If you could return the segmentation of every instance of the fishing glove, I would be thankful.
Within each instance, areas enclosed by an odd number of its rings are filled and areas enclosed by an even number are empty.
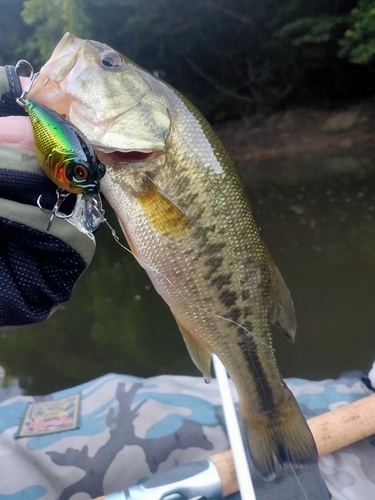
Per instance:
[[[38,197],[42,194],[41,205],[50,211],[56,202],[56,186],[45,175],[32,152],[0,145],[0,329],[4,330],[19,326],[43,321],[61,304],[67,301],[77,280],[91,261],[95,248],[94,240],[77,230],[73,225],[62,219],[54,218],[50,232],[46,230],[50,215],[41,211],[37,204]],[[11,114],[25,115],[23,108],[16,103],[15,99],[20,96],[22,90],[17,73],[12,66],[0,67],[0,116],[7,116]],[[70,195],[60,208],[61,212],[70,213],[74,206],[75,196]]]

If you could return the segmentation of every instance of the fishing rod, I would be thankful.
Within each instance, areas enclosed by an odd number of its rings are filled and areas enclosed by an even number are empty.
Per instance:
[[[124,491],[99,497],[95,500],[186,500],[202,496],[208,500],[212,500],[224,497],[237,492],[239,488],[231,450],[226,451],[212,456],[205,460],[184,464],[156,475],[139,485],[133,486]],[[374,394],[336,409],[312,418],[307,421],[315,440],[318,450],[319,456],[324,456],[360,440],[375,434],[375,394]]]
[[[246,453],[237,415],[230,389],[227,372],[225,367],[216,355],[213,355],[212,358],[215,372],[218,383],[223,405],[224,417],[229,440],[230,447],[233,453],[234,466],[238,483],[238,487],[241,496],[241,500],[256,500],[256,497]]]

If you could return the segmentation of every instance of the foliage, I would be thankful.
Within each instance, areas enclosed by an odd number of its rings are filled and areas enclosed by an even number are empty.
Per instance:
[[[266,111],[297,104],[318,103],[363,94],[373,88],[373,76],[368,65],[372,63],[375,51],[375,0],[369,0],[273,0],[170,0],[56,0],[25,0],[23,18],[32,32],[23,48],[26,55],[36,64],[45,61],[64,32],[70,31],[83,38],[89,37],[107,43],[150,71],[154,71],[186,95],[213,121],[257,111]]]
[[[298,45],[305,43],[325,43],[337,39],[337,34],[338,30],[341,31],[340,35],[349,25],[351,16],[345,15],[339,16],[326,16],[302,18],[284,26],[280,31],[281,35],[294,36],[293,44]]]
[[[31,29],[25,26],[20,15],[24,0],[0,0],[0,64],[15,64],[17,61],[23,54],[24,45],[28,37],[32,36]]]
[[[375,61],[375,0],[359,0],[355,8],[344,14],[328,15],[312,17],[306,17],[298,19],[284,26],[280,33],[294,38],[293,43],[296,45],[301,45],[305,43],[320,44],[335,41],[337,45],[337,52],[339,57],[346,58],[354,63],[361,64],[368,64]]]
[[[54,46],[66,31],[79,32],[82,37],[89,37],[88,24],[88,19],[84,13],[79,3],[75,0],[50,0],[46,1],[34,0],[29,0],[24,3],[22,15],[24,22],[28,25],[35,26],[33,36],[26,42],[24,48],[32,57],[34,63],[43,63],[48,59]]]
[[[357,7],[351,11],[350,23],[349,27],[344,34],[344,38],[340,42],[342,48],[339,53],[341,57],[348,57],[352,62],[360,64],[367,64],[375,60],[375,0],[359,0]]]

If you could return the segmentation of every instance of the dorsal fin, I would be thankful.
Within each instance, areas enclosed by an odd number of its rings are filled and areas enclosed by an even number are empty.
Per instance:
[[[194,337],[190,333],[184,325],[175,317],[177,323],[182,335],[191,358],[196,366],[201,371],[207,384],[211,381],[211,353]]]

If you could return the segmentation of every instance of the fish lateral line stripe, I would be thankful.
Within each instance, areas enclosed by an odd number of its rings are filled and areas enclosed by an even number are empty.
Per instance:
[[[261,408],[260,412],[268,412],[275,409],[275,405],[274,401],[272,388],[269,384],[257,351],[257,346],[253,339],[258,337],[248,337],[241,329],[238,333],[238,345],[242,352],[243,357],[247,365],[255,380],[257,380],[261,389],[260,393],[265,397],[261,399]]]

